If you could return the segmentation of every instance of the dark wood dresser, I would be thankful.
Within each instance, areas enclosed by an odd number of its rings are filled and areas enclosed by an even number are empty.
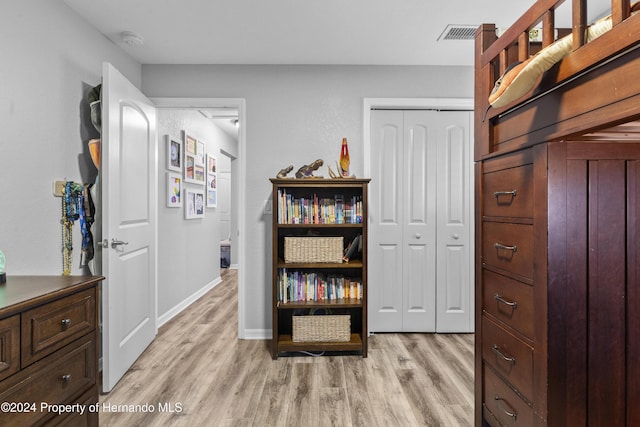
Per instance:
[[[98,349],[98,285],[104,278],[99,276],[8,276],[6,284],[0,285],[0,406],[0,426],[50,425],[97,426],[98,422]]]
[[[640,395],[640,339],[640,173],[640,143],[562,141],[546,143],[484,159],[476,165],[477,240],[478,248],[476,302],[476,404],[484,421],[493,426],[506,425],[534,426],[539,425],[638,425],[640,414],[637,403]]]

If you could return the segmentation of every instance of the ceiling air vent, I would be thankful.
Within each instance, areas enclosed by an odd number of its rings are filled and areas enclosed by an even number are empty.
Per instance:
[[[438,38],[437,41],[448,40],[474,40],[475,36],[476,29],[478,28],[478,25],[457,25],[449,24],[444,30]]]

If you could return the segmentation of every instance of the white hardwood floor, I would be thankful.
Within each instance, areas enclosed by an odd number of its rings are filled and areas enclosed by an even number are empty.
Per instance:
[[[355,355],[312,357],[308,356],[282,357],[275,361],[271,359],[267,341],[237,340],[237,275],[232,269],[223,276],[223,282],[163,327],[154,341],[110,394],[101,396],[100,426],[390,426],[472,426],[473,419],[473,335],[399,334],[380,334],[370,337],[368,358]]]

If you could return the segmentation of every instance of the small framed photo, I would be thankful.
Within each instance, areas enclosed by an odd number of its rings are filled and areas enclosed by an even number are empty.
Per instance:
[[[212,154],[207,154],[207,172],[208,174],[213,173],[217,173],[217,158],[211,155]]]
[[[205,146],[204,142],[198,140],[196,143],[196,159],[199,164],[204,164],[205,156]]]
[[[166,147],[167,151],[166,153],[167,163],[166,168],[171,171],[182,172],[182,159],[183,161],[182,143],[181,141],[173,139],[168,135],[165,136],[166,142]]]
[[[207,153],[207,170],[206,193],[207,197],[206,202],[206,207],[217,207],[217,172],[216,174],[217,166],[217,158]]]
[[[184,178],[185,182],[196,183],[195,176],[195,159],[194,155],[190,154],[185,151],[184,160]]]
[[[185,192],[186,193],[185,198],[186,198],[185,207],[185,219],[193,219],[204,218],[205,208],[205,195],[203,190],[199,189],[193,189],[187,188]]]
[[[200,164],[195,164],[194,169],[194,177],[196,182],[197,180],[197,183],[201,183],[204,184],[205,182],[205,170],[204,165]]]
[[[182,207],[182,176],[176,173],[168,172],[167,175],[167,181],[166,204],[167,207]]]
[[[183,131],[184,137],[184,146],[185,154],[189,154],[195,157],[197,150],[197,139],[188,134],[186,131]]]

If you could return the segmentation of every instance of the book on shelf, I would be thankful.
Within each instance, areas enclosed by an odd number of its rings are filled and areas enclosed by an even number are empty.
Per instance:
[[[319,197],[316,193],[307,197],[300,197],[296,198],[293,194],[287,193],[286,189],[282,188],[278,190],[278,224],[358,224],[362,223],[362,196],[357,196],[345,197],[344,195],[338,194],[333,197]]]
[[[277,300],[282,303],[308,301],[332,301],[342,299],[362,299],[363,295],[363,287],[361,278],[353,278],[332,274],[326,274],[313,272],[289,271],[286,268],[278,269],[278,291]]]

